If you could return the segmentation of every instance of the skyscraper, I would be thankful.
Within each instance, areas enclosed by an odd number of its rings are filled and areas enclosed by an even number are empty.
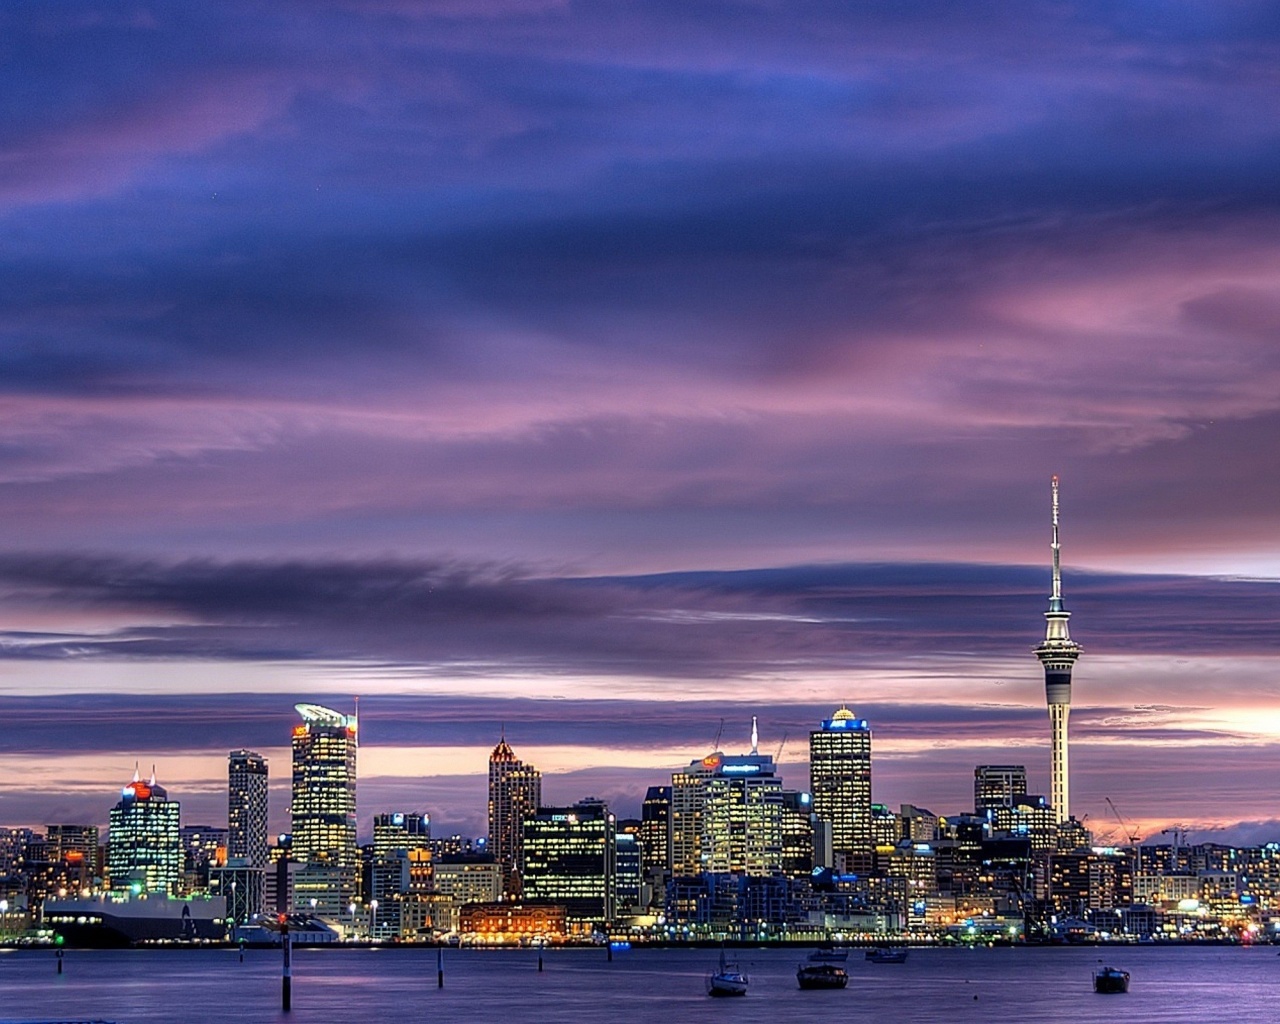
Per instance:
[[[616,913],[617,857],[616,820],[602,800],[586,799],[571,807],[544,807],[524,820],[524,870],[522,878],[524,896],[530,900],[559,904],[565,907],[567,920],[576,927],[612,921]]]
[[[859,719],[846,707],[842,707],[810,734],[810,785],[813,815],[819,820],[829,824],[833,860],[838,870],[862,872],[870,869],[875,848],[875,840],[871,806],[871,757],[872,733],[866,720]]]
[[[516,891],[518,887],[516,877],[523,867],[523,849],[524,823],[541,805],[541,772],[517,758],[503,735],[491,754],[489,762],[489,791],[488,814],[489,824],[488,851],[504,869],[509,890]]]
[[[1071,697],[1071,677],[1073,665],[1081,653],[1081,646],[1070,639],[1068,628],[1069,612],[1064,608],[1061,590],[1059,529],[1059,482],[1056,474],[1052,479],[1052,589],[1048,609],[1045,613],[1046,625],[1045,639],[1034,651],[1044,668],[1047,704],[1051,728],[1051,800],[1056,822],[1062,824],[1070,815],[1068,739],[1068,721]]]
[[[297,860],[307,864],[328,865],[356,872],[360,865],[356,834],[356,784],[357,722],[355,717],[313,704],[297,704],[296,709],[304,721],[292,730],[292,851]]]
[[[991,809],[1014,806],[1015,802],[1027,793],[1027,773],[1024,765],[979,765],[974,770],[974,801],[975,814],[980,815]]]
[[[228,842],[227,855],[229,859],[242,859],[248,867],[265,868],[268,858],[268,768],[266,759],[256,752],[242,749],[230,752],[228,764]]]
[[[122,789],[121,799],[109,813],[108,870],[112,890],[119,893],[176,895],[183,868],[183,852],[180,836],[180,803],[169,799],[164,788],[157,784],[154,772],[148,781],[143,782],[136,770],[132,781]]]
[[[728,755],[717,751],[673,773],[670,800],[672,872],[675,877],[688,877],[707,872],[764,876],[780,873],[783,865],[783,783],[776,773],[772,756],[758,754],[754,724],[752,753],[744,755]]]

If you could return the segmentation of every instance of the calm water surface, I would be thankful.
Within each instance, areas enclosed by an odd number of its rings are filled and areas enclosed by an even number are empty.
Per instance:
[[[578,1019],[745,1024],[864,1021],[902,1022],[969,1021],[1046,1022],[1280,1022],[1280,958],[1275,947],[1261,947],[916,949],[904,965],[873,965],[851,953],[847,990],[800,992],[793,975],[804,951],[742,950],[736,955],[751,977],[751,992],[741,1000],[709,1000],[703,979],[718,954],[703,950],[632,950],[607,961],[604,950],[546,951],[544,973],[538,973],[536,951],[445,951],[446,988],[437,990],[435,950],[295,950],[293,1013],[280,1013],[280,952],[250,949],[241,964],[237,951],[66,951],[64,976],[58,977],[52,951],[0,951],[0,1020],[105,1018],[123,1024],[282,1021],[303,1024],[337,1021],[441,1021],[522,1024]],[[1101,956],[1134,976],[1128,995],[1100,997],[1091,991],[1091,977]]]

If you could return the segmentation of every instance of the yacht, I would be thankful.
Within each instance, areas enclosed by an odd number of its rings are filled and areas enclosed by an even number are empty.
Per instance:
[[[707,994],[714,997],[741,996],[746,995],[749,979],[736,963],[726,961],[724,948],[720,952],[718,967],[707,976]]]

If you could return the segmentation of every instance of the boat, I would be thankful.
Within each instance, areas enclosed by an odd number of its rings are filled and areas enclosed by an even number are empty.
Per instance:
[[[1125,993],[1129,990],[1130,973],[1110,966],[1103,966],[1096,971],[1094,977],[1094,992],[1106,994]]]
[[[96,898],[61,898],[45,900],[42,911],[43,926],[53,931],[69,946],[100,948],[123,948],[139,944],[180,943],[196,944],[225,941],[230,923],[226,918],[226,901],[224,897],[197,897],[178,899],[155,895],[125,899],[104,896]]]
[[[813,951],[808,958],[808,962],[816,964],[841,964],[847,961],[848,955],[848,950],[840,947],[825,947]]]
[[[879,964],[900,964],[906,961],[909,950],[905,947],[877,947],[866,952],[866,959],[871,962]]]
[[[714,997],[745,996],[750,979],[736,964],[726,960],[724,949],[722,947],[717,969],[707,976],[707,994]]]
[[[844,989],[848,983],[848,974],[844,967],[834,963],[818,963],[806,962],[800,964],[797,970],[797,981],[800,989]]]

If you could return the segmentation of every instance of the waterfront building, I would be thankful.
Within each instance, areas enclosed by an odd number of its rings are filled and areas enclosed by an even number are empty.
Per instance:
[[[523,846],[524,860],[523,893],[526,900],[563,905],[570,926],[586,927],[611,922],[616,915],[617,857],[616,819],[601,800],[588,799],[569,807],[544,807],[525,819]]]
[[[123,894],[152,894],[176,896],[183,869],[183,852],[180,835],[180,803],[168,798],[166,790],[157,783],[154,773],[145,783],[135,770],[134,778],[123,788],[120,800],[110,812],[107,858],[107,867],[112,891]]]
[[[856,717],[847,707],[843,706],[809,735],[810,789],[815,817],[830,825],[832,858],[839,872],[868,871],[876,844],[871,806],[871,760],[872,734],[867,721]]]
[[[420,812],[389,812],[375,816],[373,826],[373,853],[376,858],[387,857],[397,850],[431,849],[431,830],[430,815]]]
[[[265,868],[268,862],[268,762],[263,756],[254,751],[242,749],[228,753],[228,824],[227,857],[243,860],[250,867]]]
[[[474,903],[463,907],[460,912],[458,930],[463,937],[480,942],[508,943],[519,942],[523,944],[533,941],[562,942],[567,934],[566,908],[562,905],[541,903],[498,902],[485,904]]]
[[[1070,816],[1068,723],[1071,699],[1072,669],[1081,652],[1081,646],[1070,638],[1068,626],[1070,614],[1063,605],[1061,581],[1059,531],[1059,480],[1055,475],[1052,479],[1052,587],[1048,610],[1045,614],[1046,629],[1045,640],[1034,650],[1044,669],[1046,696],[1051,727],[1051,788],[1050,799],[1057,822],[1064,823]]]
[[[504,869],[491,857],[484,854],[454,854],[437,858],[434,867],[434,887],[436,895],[446,900],[434,922],[436,930],[444,932],[459,932],[459,911],[468,904],[493,904],[501,898],[505,882]]]
[[[974,806],[976,815],[984,815],[986,811],[1000,807],[1011,807],[1016,800],[1026,797],[1027,789],[1027,772],[1024,765],[979,765],[974,769]]]
[[[504,732],[489,759],[488,851],[503,867],[507,875],[508,892],[519,892],[523,860],[524,821],[541,806],[541,772],[520,760],[507,742]]]

